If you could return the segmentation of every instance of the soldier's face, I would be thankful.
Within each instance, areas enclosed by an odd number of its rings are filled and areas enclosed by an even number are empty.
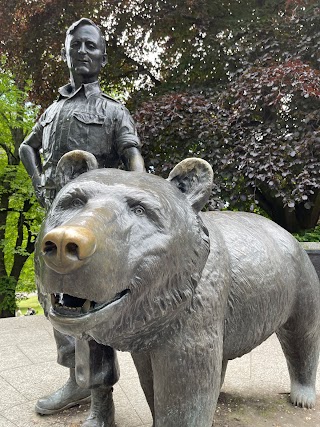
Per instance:
[[[66,41],[65,59],[68,65],[68,67],[74,77],[81,78],[85,82],[91,82],[96,81],[101,68],[105,63],[105,57],[103,49],[103,46],[99,31],[94,26],[88,25],[84,25],[77,28],[74,33],[69,35]]]

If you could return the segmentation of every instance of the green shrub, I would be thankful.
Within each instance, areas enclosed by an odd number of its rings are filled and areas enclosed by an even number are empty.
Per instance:
[[[295,233],[293,234],[296,239],[301,242],[320,242],[320,224],[313,229],[304,231],[300,233]]]

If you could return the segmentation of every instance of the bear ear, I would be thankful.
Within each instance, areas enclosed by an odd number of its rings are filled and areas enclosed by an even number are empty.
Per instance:
[[[167,180],[171,182],[178,187],[178,189],[184,193],[189,200],[193,208],[198,212],[203,208],[208,201],[211,193],[213,182],[213,170],[209,163],[204,160],[196,158],[189,158],[182,161],[171,171]]]
[[[63,155],[57,164],[55,181],[57,192],[64,186],[69,182],[74,179],[81,174],[93,169],[98,169],[98,163],[94,155],[88,152],[81,150],[73,150]]]

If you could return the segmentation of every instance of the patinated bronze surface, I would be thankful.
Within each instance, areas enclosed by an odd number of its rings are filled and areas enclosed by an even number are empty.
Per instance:
[[[101,67],[105,66],[107,61],[104,38],[100,30],[91,20],[84,18],[71,25],[67,32],[62,57],[67,64],[71,82],[59,89],[59,98],[44,113],[34,127],[31,133],[22,144],[20,148],[20,157],[32,180],[36,195],[41,205],[49,209],[59,188],[57,184],[56,167],[63,154],[75,149],[82,149],[92,153],[99,168],[117,167],[122,163],[127,170],[144,171],[144,163],[139,150],[141,145],[132,119],[127,109],[121,104],[102,92],[99,85],[98,78]],[[53,414],[74,405],[87,401],[91,391],[78,387],[97,388],[100,383],[102,396],[111,393],[111,387],[119,377],[114,350],[101,347],[92,342],[80,343],[76,348],[81,348],[81,354],[75,354],[75,342],[74,337],[62,335],[55,331],[58,353],[58,363],[70,368],[70,377],[66,385],[55,393],[38,400],[35,410],[42,414]],[[112,397],[108,399],[110,409],[109,413],[104,406],[99,413],[99,398],[92,402],[92,413],[82,427],[114,427]],[[44,297],[41,302],[46,310],[47,303]],[[99,396],[96,389],[92,400]],[[87,350],[83,351],[86,344]]]
[[[94,154],[100,167],[117,167],[122,160],[127,170],[144,170],[144,163],[139,151],[140,143],[133,120],[125,107],[101,91],[98,80],[100,69],[106,65],[105,41],[100,30],[91,20],[84,18],[74,23],[68,30],[62,56],[68,66],[70,74],[70,82],[59,89],[59,97],[42,115],[30,134],[22,144],[20,148],[20,157],[32,180],[36,194],[41,204],[49,207],[56,193],[55,176],[56,166],[62,155],[70,150],[79,149],[85,150]],[[42,160],[39,154],[42,150]]]
[[[197,159],[187,159],[177,165],[166,180],[149,174],[108,169],[99,169],[86,172],[65,185],[55,199],[42,226],[36,251],[38,285],[42,293],[51,294],[50,320],[57,330],[74,336],[81,341],[92,339],[121,350],[131,352],[139,373],[140,380],[154,418],[154,427],[211,427],[216,404],[228,361],[247,353],[276,332],[287,360],[291,382],[291,401],[295,405],[311,409],[315,403],[315,380],[318,362],[320,339],[320,286],[318,277],[306,253],[291,235],[273,222],[254,214],[234,212],[199,212],[208,200],[212,183],[212,170],[208,163]],[[64,170],[72,179],[67,163],[74,164],[72,152],[63,161]],[[81,159],[81,152],[74,155]]]

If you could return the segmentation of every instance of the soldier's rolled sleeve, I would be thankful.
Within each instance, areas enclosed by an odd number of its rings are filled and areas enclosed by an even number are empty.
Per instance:
[[[134,122],[129,112],[125,107],[121,107],[120,113],[117,118],[116,137],[116,144],[117,152],[120,157],[126,149],[134,147],[140,149],[141,143],[137,133],[136,127]]]
[[[33,127],[32,130],[31,135],[32,133],[32,139],[30,142],[32,141],[33,142],[37,141],[40,147],[42,144],[43,126],[41,124],[41,118],[40,118]]]

